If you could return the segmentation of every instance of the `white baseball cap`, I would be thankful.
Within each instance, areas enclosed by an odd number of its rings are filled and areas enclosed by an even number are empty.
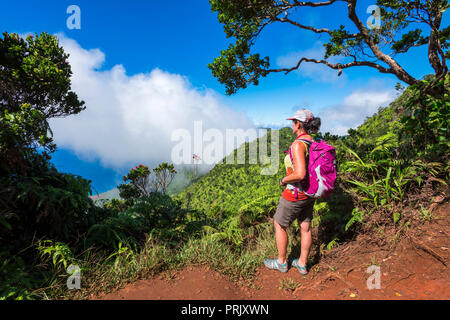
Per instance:
[[[312,112],[310,110],[306,109],[299,109],[301,110],[297,110],[293,116],[285,120],[292,120],[296,119],[302,122],[307,122],[312,119],[314,118],[314,116]]]

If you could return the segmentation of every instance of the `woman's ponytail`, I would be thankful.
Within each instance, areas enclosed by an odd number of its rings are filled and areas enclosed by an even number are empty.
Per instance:
[[[319,118],[314,117],[307,122],[303,123],[304,124],[304,128],[308,133],[313,134],[317,133],[319,131],[321,124],[321,119]]]

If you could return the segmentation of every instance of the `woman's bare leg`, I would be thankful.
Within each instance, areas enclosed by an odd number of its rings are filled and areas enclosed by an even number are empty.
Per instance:
[[[298,261],[298,264],[303,266],[306,265],[307,260],[310,250],[312,242],[311,222],[301,222],[300,224],[301,240],[301,252],[300,257]]]
[[[276,236],[276,240],[278,252],[278,262],[284,264],[286,261],[287,250],[288,240],[287,229],[280,225],[274,220],[274,224]]]

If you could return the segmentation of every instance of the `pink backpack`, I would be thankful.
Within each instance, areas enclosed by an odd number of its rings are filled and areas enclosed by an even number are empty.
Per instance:
[[[320,142],[303,139],[297,139],[305,142],[309,147],[307,175],[299,184],[295,184],[295,194],[297,198],[298,189],[299,189],[308,196],[314,198],[327,198],[334,192],[337,175],[336,152],[334,147],[327,144],[324,140],[320,140]],[[289,152],[291,161],[293,164],[293,159],[291,151],[289,147]]]

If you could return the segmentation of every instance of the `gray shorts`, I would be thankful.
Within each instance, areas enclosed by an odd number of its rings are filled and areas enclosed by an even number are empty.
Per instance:
[[[304,222],[311,222],[313,214],[313,210],[315,199],[313,198],[309,198],[305,200],[293,201],[286,200],[284,197],[281,197],[276,211],[273,218],[280,225],[284,227],[289,227],[293,221],[297,218],[299,223]]]

